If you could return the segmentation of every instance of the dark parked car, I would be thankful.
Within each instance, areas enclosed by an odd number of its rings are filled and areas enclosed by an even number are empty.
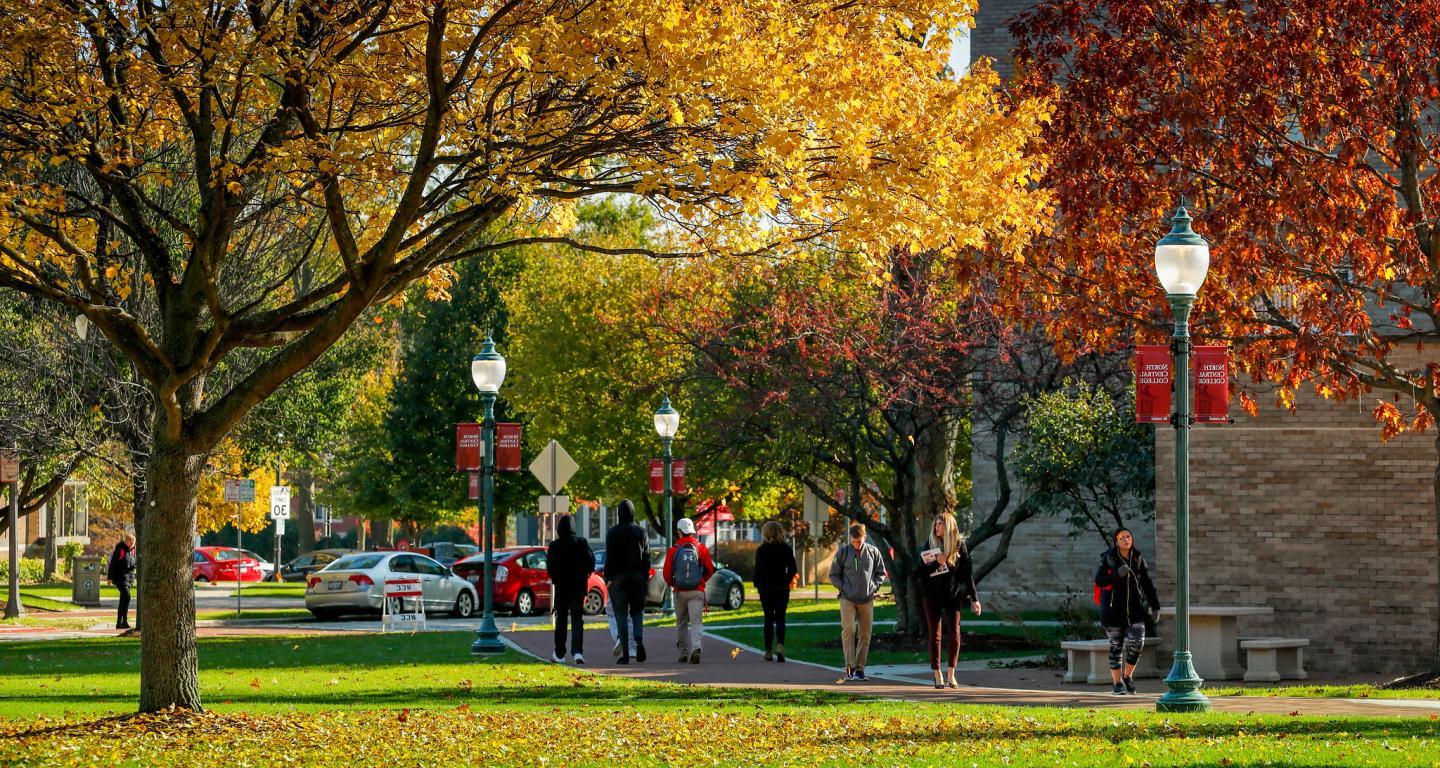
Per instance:
[[[357,551],[352,549],[321,549],[295,558],[283,565],[279,572],[280,580],[290,582],[305,582],[309,575],[322,569],[339,558]]]

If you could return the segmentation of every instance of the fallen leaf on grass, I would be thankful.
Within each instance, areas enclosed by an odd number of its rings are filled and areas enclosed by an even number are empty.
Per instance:
[[[257,676],[256,678],[253,678],[249,685],[253,688],[257,690],[261,689],[261,684]]]
[[[739,647],[732,648],[731,655],[732,659],[738,658],[742,651]]]

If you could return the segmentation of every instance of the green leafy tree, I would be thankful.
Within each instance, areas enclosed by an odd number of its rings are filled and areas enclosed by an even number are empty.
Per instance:
[[[1131,518],[1153,520],[1154,468],[1153,431],[1135,423],[1132,388],[1117,395],[1102,387],[1071,378],[1061,388],[1027,396],[1025,426],[1012,460],[1016,475],[1029,493],[1026,502],[1042,513],[1063,516],[1072,527],[1072,535],[1095,534],[1108,543],[1110,533]]]

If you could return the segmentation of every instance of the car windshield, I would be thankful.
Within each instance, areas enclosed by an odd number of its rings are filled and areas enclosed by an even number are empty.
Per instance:
[[[325,570],[365,570],[373,568],[385,558],[384,554],[367,553],[345,556],[331,563]]]
[[[264,558],[259,555],[258,554],[248,550],[240,550],[240,553],[245,556],[256,560],[260,562],[267,562]]]
[[[228,549],[211,550],[212,559],[216,561],[225,561],[238,560],[246,557],[246,554],[241,551]]]

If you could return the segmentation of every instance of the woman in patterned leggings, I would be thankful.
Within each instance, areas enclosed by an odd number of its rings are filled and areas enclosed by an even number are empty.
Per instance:
[[[1133,535],[1127,528],[1120,528],[1113,536],[1114,546],[1103,554],[1094,580],[1100,595],[1101,621],[1109,641],[1109,662],[1112,680],[1112,693],[1116,695],[1135,694],[1132,678],[1145,638],[1145,619],[1148,614],[1152,622],[1158,617],[1159,600],[1144,557],[1133,545]]]

